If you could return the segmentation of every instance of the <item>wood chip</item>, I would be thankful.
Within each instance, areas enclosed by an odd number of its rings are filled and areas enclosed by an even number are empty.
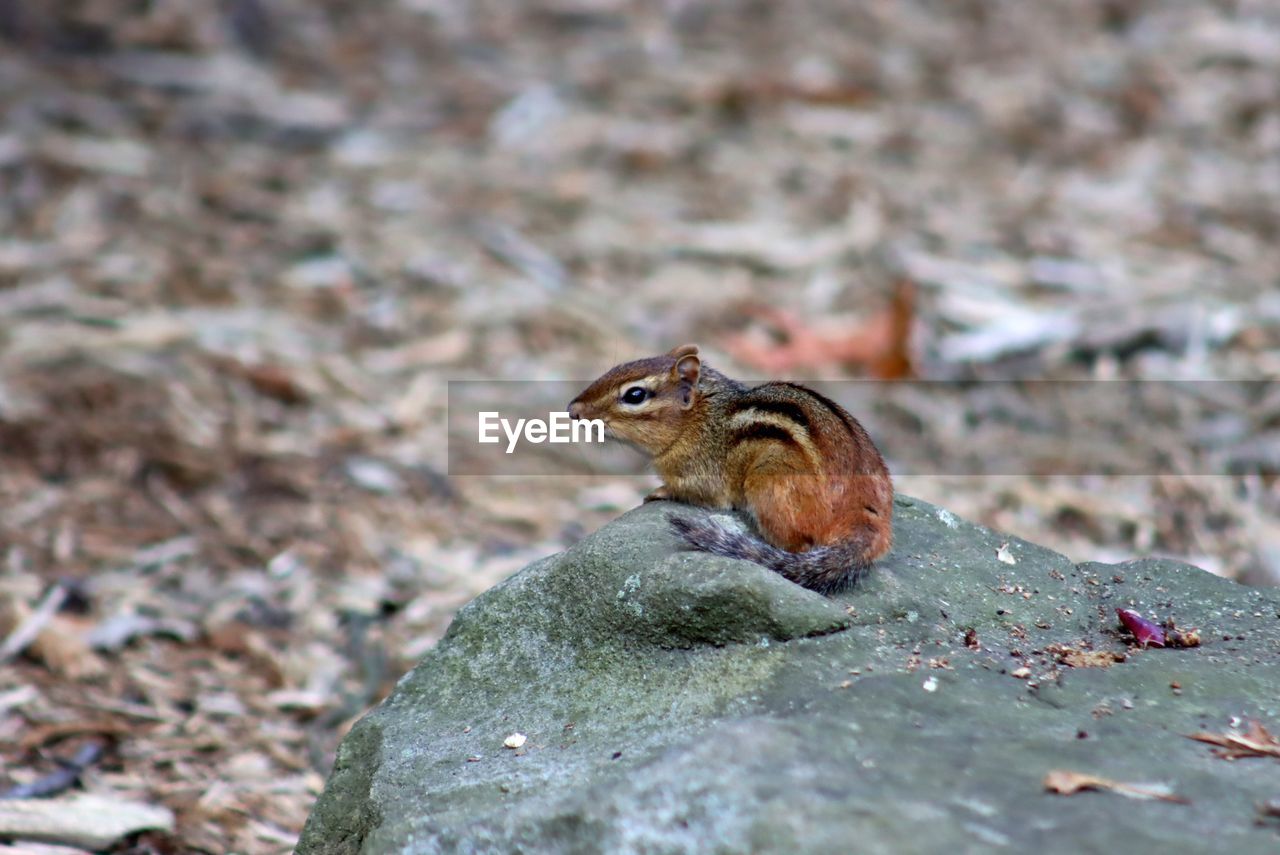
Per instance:
[[[53,585],[33,611],[18,597],[10,595],[0,605],[0,630],[9,633],[0,647],[0,664],[23,652],[46,666],[53,673],[71,680],[79,680],[100,676],[106,668],[82,638],[73,622],[56,614],[68,593],[63,585]]]
[[[64,844],[96,850],[106,848],[123,837],[141,830],[156,829],[171,831],[174,826],[174,815],[168,809],[160,806],[88,794],[68,798],[33,800],[0,800],[0,837]]]

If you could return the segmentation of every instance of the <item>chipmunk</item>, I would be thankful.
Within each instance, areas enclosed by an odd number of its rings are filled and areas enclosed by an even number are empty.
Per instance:
[[[750,388],[701,363],[696,345],[683,345],[663,355],[620,364],[603,374],[569,404],[571,418],[602,419],[611,434],[648,454],[664,483],[644,500],[675,500],[710,508],[737,509],[748,513],[760,536],[733,532],[712,524],[669,515],[668,522],[692,548],[720,555],[754,561],[809,589],[828,594],[852,586],[892,544],[893,484],[883,459],[864,428],[838,404],[798,383],[772,382]]]

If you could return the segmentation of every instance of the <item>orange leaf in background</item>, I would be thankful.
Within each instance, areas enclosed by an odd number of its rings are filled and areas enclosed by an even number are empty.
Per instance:
[[[914,375],[911,357],[910,336],[915,314],[916,287],[910,280],[901,279],[896,284],[890,305],[859,326],[851,329],[843,323],[808,325],[787,312],[769,307],[754,307],[752,314],[775,328],[784,337],[784,343],[776,345],[762,344],[753,337],[743,334],[733,336],[723,342],[723,348],[737,360],[772,375],[839,365],[854,367],[877,379],[900,379]]]

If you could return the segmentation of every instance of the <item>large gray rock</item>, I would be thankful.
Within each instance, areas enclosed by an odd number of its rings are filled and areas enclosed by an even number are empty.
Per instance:
[[[921,501],[898,499],[895,549],[858,589],[838,599],[823,598],[750,563],[679,551],[663,515],[704,511],[658,502],[632,511],[566,552],[534,564],[462,608],[443,642],[344,740],[332,775],[305,828],[299,853],[398,852],[810,852],[909,853],[1007,851],[1174,853],[1280,851],[1280,827],[1259,821],[1255,803],[1280,797],[1280,760],[1222,760],[1186,733],[1224,730],[1244,718],[1280,725],[1280,602],[1274,592],[1245,588],[1171,560],[1075,565],[1059,554],[964,522]],[[1204,644],[1195,649],[1131,650],[1117,629],[1117,606],[1201,628]],[[1108,792],[1048,795],[1042,779],[1058,768],[1134,783],[1163,783],[1189,802],[1137,801]],[[1126,653],[1110,668],[1068,667],[1049,646]],[[518,751],[503,747],[507,736],[528,735]]]

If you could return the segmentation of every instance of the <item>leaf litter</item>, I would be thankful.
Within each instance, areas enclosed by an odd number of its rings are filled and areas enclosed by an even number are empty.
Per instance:
[[[537,0],[464,15],[456,4],[246,1],[218,4],[96,2],[0,5],[4,49],[0,107],[0,597],[12,656],[0,675],[0,786],[47,780],[74,739],[111,738],[110,760],[80,770],[85,795],[171,811],[173,849],[257,853],[290,851],[347,727],[439,640],[457,607],[527,562],[572,543],[648,492],[648,479],[574,476],[522,480],[450,477],[446,451],[449,378],[589,379],[614,362],[696,339],[729,374],[819,379],[914,378],[934,383],[881,386],[857,411],[896,468],[899,490],[1083,561],[1172,554],[1236,579],[1280,583],[1279,397],[1258,385],[1203,383],[1155,417],[997,383],[955,396],[949,380],[1234,380],[1280,376],[1280,267],[1269,160],[1280,22],[1265,2],[1204,10],[1158,3],[1116,14],[1112,2],[1046,3],[1006,16],[904,0],[870,6],[823,1],[744,17],[728,4]],[[1072,436],[1144,435],[1142,448],[1086,441],[1084,462],[1069,466],[1049,414]]]

